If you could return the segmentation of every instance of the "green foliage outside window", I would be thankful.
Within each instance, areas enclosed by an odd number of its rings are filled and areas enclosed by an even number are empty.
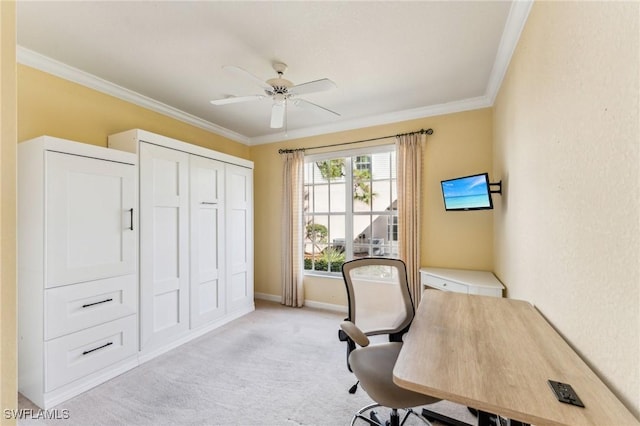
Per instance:
[[[306,238],[316,244],[322,243],[326,243],[327,239],[328,233],[327,227],[321,224],[307,223],[305,230],[306,230],[305,237]]]
[[[304,270],[326,271],[337,272],[341,272],[341,268],[346,259],[345,253],[343,251],[329,247],[322,251],[321,256],[314,260],[310,258],[304,258]]]
[[[353,173],[353,199],[364,203],[370,205],[376,194],[372,192],[370,183],[371,177],[371,173],[369,169],[360,169],[354,168]],[[317,162],[315,162],[323,178],[328,181],[341,178],[345,175],[345,160],[341,158]]]
[[[339,159],[335,159],[318,162],[316,164],[322,176],[325,180],[329,180],[341,178],[345,175],[345,164],[344,159],[340,158]]]
[[[371,203],[376,194],[372,192],[370,183],[371,177],[371,172],[366,169],[354,169],[353,172],[353,187],[353,198],[366,204],[371,205]]]

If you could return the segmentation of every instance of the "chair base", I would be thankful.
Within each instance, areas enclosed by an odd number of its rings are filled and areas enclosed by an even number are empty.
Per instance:
[[[372,410],[379,407],[384,407],[379,404],[375,403],[361,408],[353,417],[350,426],[354,426],[358,419],[362,420],[372,426],[403,426],[409,417],[409,416],[413,415],[421,420],[425,425],[432,426],[432,424],[425,418],[410,408],[408,409],[392,409],[391,414],[389,419],[385,421],[380,420],[375,411],[371,411]],[[370,411],[368,418],[365,414],[367,411]],[[401,412],[405,413],[401,416]]]

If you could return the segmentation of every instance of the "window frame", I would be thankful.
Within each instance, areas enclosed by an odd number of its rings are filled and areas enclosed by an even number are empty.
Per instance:
[[[368,170],[372,171],[373,163],[372,156],[375,154],[395,152],[397,160],[397,146],[394,142],[366,147],[325,152],[315,154],[305,155],[304,163],[313,163],[340,158],[349,158],[349,161],[345,161],[345,174],[344,179],[345,189],[353,186],[353,175],[354,161],[356,157],[369,156]],[[374,210],[367,212],[358,212],[354,209],[353,196],[353,192],[345,190],[345,212],[336,212],[332,214],[331,210],[330,201],[326,215],[329,219],[332,215],[345,217],[345,235],[353,235],[354,217],[360,215],[383,215],[397,218],[397,211],[395,216],[391,214]],[[311,270],[302,268],[304,275],[311,275],[335,278],[341,276],[341,272]],[[353,260],[354,242],[346,237],[344,247],[347,254],[345,261]],[[395,180],[396,190],[396,201],[397,199],[397,161],[390,165],[390,172],[389,181]],[[306,232],[303,232],[303,239],[302,246],[304,252]],[[388,258],[396,257],[392,254],[379,257]],[[328,246],[334,245],[332,241],[327,241]],[[307,188],[306,178],[302,185]],[[307,216],[308,212],[305,208],[304,216]],[[326,213],[322,212],[317,215],[323,215]],[[397,223],[397,219],[395,222],[392,218],[393,224]],[[391,240],[387,244],[392,244]]]

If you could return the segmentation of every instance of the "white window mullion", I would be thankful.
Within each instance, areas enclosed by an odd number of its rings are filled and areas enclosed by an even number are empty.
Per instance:
[[[353,260],[353,206],[354,202],[353,197],[353,164],[351,157],[345,157],[345,214],[345,246],[346,260]]]

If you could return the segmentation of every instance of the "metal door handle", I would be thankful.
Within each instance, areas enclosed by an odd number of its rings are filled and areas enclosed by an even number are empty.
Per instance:
[[[82,305],[82,308],[85,308],[96,305],[108,302],[114,300],[111,298],[109,298],[101,301],[88,304],[86,304]]]
[[[90,350],[85,351],[81,354],[83,355],[86,355],[90,353],[104,348],[113,344],[113,342],[109,342],[103,345]]]
[[[134,217],[134,209],[132,208],[129,210],[130,214],[130,227],[129,229],[133,231],[134,229],[134,223],[133,225]]]

